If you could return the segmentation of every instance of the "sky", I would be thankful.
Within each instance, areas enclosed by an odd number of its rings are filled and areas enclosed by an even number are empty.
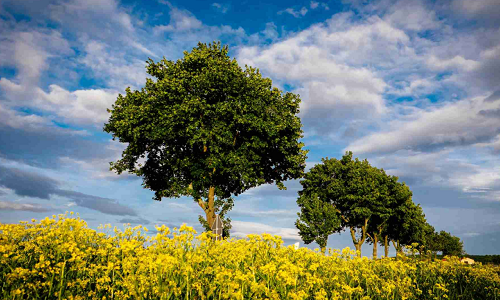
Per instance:
[[[266,2],[261,0],[224,2],[159,0],[140,1],[96,0],[1,0],[0,5],[0,223],[14,223],[74,211],[95,230],[101,223],[123,228],[124,223],[144,225],[154,233],[154,224],[179,227],[183,222],[201,232],[198,216],[204,213],[192,199],[185,197],[153,201],[153,192],[142,187],[140,176],[109,172],[109,162],[118,160],[126,147],[101,130],[111,114],[106,111],[127,88],[140,89],[149,77],[145,69],[147,58],[176,60],[199,44],[217,41],[229,46],[229,54],[244,69],[245,64],[257,68],[281,90],[299,94],[302,101],[299,114],[303,125],[305,149],[309,150],[307,170],[327,157],[340,159],[346,150],[405,182],[413,192],[413,200],[422,206],[428,222],[438,231],[444,230],[461,238],[468,254],[500,254],[500,17],[498,0],[405,1],[307,1],[297,0]],[[296,242],[313,249],[317,244],[304,245],[294,224],[299,210],[296,201],[301,186],[299,180],[286,181],[287,191],[281,191],[272,184],[251,189],[235,198],[235,206],[228,214],[232,220],[231,236],[238,237],[264,232],[282,236],[286,246]],[[348,231],[329,236],[328,248],[354,248]],[[363,255],[371,256],[371,245],[364,244]]]

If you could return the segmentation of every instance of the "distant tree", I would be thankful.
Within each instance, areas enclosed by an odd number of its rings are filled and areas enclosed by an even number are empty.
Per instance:
[[[463,246],[463,242],[460,239],[460,238],[452,235],[448,232],[442,231],[441,230],[439,234],[440,238],[439,240],[442,244],[441,248],[442,250],[442,254],[445,255],[459,256],[464,254]]]
[[[303,150],[301,122],[298,116],[300,100],[299,96],[291,93],[282,94],[280,90],[272,87],[272,81],[261,76],[258,69],[246,66],[244,72],[234,58],[232,61],[228,55],[228,47],[215,43],[207,45],[201,43],[189,53],[184,51],[184,58],[175,62],[164,59],[157,63],[148,60],[147,71],[156,81],[147,78],[145,87],[138,91],[132,91],[127,87],[125,96],[119,95],[110,112],[109,122],[104,125],[104,131],[110,133],[121,142],[128,144],[118,161],[110,163],[110,169],[120,174],[124,171],[143,177],[143,186],[155,192],[154,199],[160,201],[163,197],[191,196],[206,215],[199,218],[207,230],[213,222],[217,210],[232,207],[232,196],[236,196],[251,188],[267,183],[275,183],[281,189],[286,189],[282,182],[303,177],[307,151]],[[137,162],[146,157],[144,165]]]
[[[404,214],[410,204],[412,193],[407,185],[398,182],[398,177],[394,176],[388,176],[387,178],[388,197],[384,204],[385,213],[381,218],[380,214],[375,214],[375,218],[381,219],[380,221],[374,220],[370,229],[371,231],[378,230],[378,235],[380,235],[381,239],[380,243],[384,246],[384,253],[385,257],[388,257],[389,249],[389,242],[393,240],[398,231],[402,229],[398,226],[401,226],[404,219]]]
[[[426,221],[425,220],[425,216],[420,205],[415,205],[410,196],[404,203],[396,208],[390,222],[390,225],[387,231],[388,236],[388,240],[392,241],[397,253],[402,255],[403,251],[403,246],[421,242],[423,239]]]
[[[299,193],[299,197],[317,197],[322,201],[331,204],[337,212],[342,224],[337,231],[349,229],[355,248],[361,252],[361,247],[366,239],[369,221],[374,209],[380,199],[381,178],[380,171],[370,165],[367,160],[359,161],[358,159],[352,160],[352,152],[346,152],[341,160],[324,158],[321,164],[317,164],[308,172],[304,175],[304,179],[300,181],[303,188]]]
[[[431,253],[431,258],[433,254],[435,259],[437,256],[437,252],[442,251],[443,249],[440,234],[435,231],[434,227],[429,224],[427,225],[426,234],[426,247]]]
[[[341,229],[340,225],[341,225],[340,219],[336,210],[331,204],[320,199],[316,194],[308,195],[303,194],[298,198],[297,203],[301,209],[301,213],[298,213],[299,219],[294,223],[299,230],[299,234],[304,242],[304,243],[309,244],[314,241],[319,245],[323,254],[325,253],[328,237],[331,234],[337,232]]]
[[[432,250],[435,246],[434,242],[435,228],[428,223],[426,221],[421,232],[422,234],[420,239],[418,242],[420,246],[419,247],[419,251],[421,256],[423,257],[425,252],[430,251],[431,257],[429,258],[432,258],[432,254],[433,250]]]
[[[378,256],[378,243],[383,241],[385,235],[390,222],[390,218],[394,212],[398,202],[396,201],[398,200],[396,192],[397,182],[398,177],[387,175],[382,168],[379,172],[380,180],[379,195],[377,203],[372,208],[372,214],[368,223],[367,236],[367,241],[373,245],[373,252],[372,254],[375,260]],[[385,255],[388,256],[388,248],[386,245],[385,250]]]

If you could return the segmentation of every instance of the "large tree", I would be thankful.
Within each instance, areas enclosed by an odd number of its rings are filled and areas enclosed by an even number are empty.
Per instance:
[[[358,159],[352,160],[352,152],[348,151],[340,160],[324,158],[321,163],[314,166],[310,171],[305,174],[304,179],[300,181],[303,188],[299,193],[299,197],[312,198],[316,196],[322,201],[332,205],[341,221],[341,226],[334,231],[349,229],[355,248],[360,251],[359,256],[361,255],[361,247],[367,237],[368,224],[374,209],[380,199],[380,195],[384,193],[381,172],[369,164],[367,160],[359,161]]]
[[[108,123],[104,125],[104,130],[128,145],[118,161],[109,164],[119,174],[126,171],[143,177],[143,186],[154,191],[154,199],[159,201],[163,198],[186,196],[193,197],[205,214],[205,218],[199,218],[206,227],[214,222],[217,200],[222,206],[232,202],[232,196],[236,196],[251,188],[267,183],[275,183],[281,189],[286,189],[283,182],[289,179],[295,179],[303,176],[307,151],[303,150],[301,122],[298,116],[300,97],[292,93],[283,93],[277,88],[272,88],[272,81],[261,76],[258,69],[246,66],[244,70],[228,56],[228,47],[215,43],[207,45],[200,43],[190,52],[184,51],[184,57],[175,62],[164,59],[157,63],[149,59],[147,63],[147,72],[157,80],[147,78],[145,87],[133,92],[127,87],[125,96],[119,95],[111,110]],[[140,158],[145,159],[144,165],[138,162]]]

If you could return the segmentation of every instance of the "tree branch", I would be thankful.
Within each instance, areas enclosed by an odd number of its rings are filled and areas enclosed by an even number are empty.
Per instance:
[[[198,204],[203,210],[203,211],[207,212],[206,211],[205,203],[201,198],[197,200],[199,201],[197,202]]]

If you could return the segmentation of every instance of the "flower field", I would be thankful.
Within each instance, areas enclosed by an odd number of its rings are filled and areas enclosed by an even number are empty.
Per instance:
[[[127,227],[122,231],[114,229],[114,235],[109,235],[110,225],[104,226],[97,231],[88,228],[84,221],[67,214],[20,224],[0,224],[0,299],[7,299],[500,299],[500,271],[498,267],[477,265],[473,266],[461,264],[454,257],[445,262],[433,262],[407,258],[396,260],[388,258],[376,260],[355,257],[355,253],[347,248],[341,251],[329,249],[327,256],[305,248],[295,250],[292,246],[284,247],[280,237],[268,235],[249,235],[246,239],[218,241],[213,241],[211,234],[203,233],[197,236],[192,228],[185,226],[171,232],[167,227],[157,227],[157,235],[148,235],[142,226]]]

